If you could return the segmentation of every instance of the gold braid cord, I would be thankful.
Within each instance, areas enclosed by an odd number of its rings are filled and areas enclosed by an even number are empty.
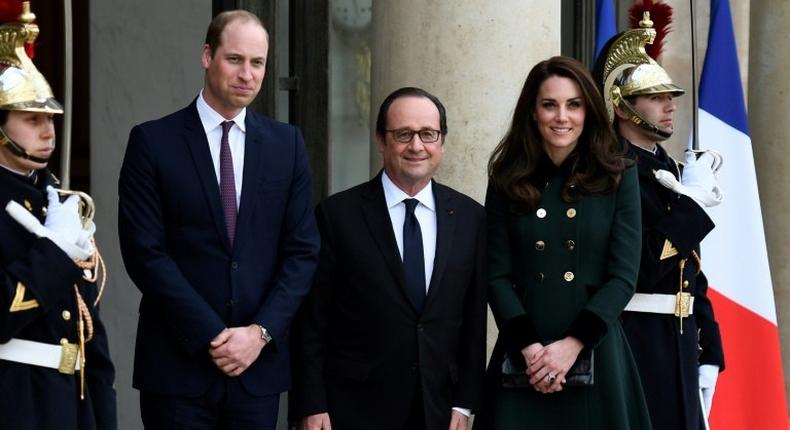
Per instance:
[[[85,375],[86,357],[85,344],[92,339],[94,328],[92,318],[85,302],[79,292],[77,285],[74,285],[74,289],[79,312],[78,327],[79,349],[80,353],[79,357],[80,363],[80,399],[84,401],[85,395]]]
[[[80,292],[78,287],[75,283],[74,288],[79,317],[78,322],[78,333],[80,357],[80,399],[84,401],[85,395],[85,375],[86,357],[85,344],[93,339],[94,335],[94,324],[90,310]],[[86,272],[82,277],[86,282],[95,283],[98,278],[99,271],[101,274],[101,279],[96,299],[92,305],[94,307],[98,304],[104,291],[107,275],[105,263],[94,241],[94,252],[90,259],[80,262],[75,263]]]
[[[93,304],[94,308],[98,304],[105,290],[107,275],[106,265],[94,239],[92,239],[93,242],[94,252],[88,260],[82,261],[75,261],[75,264],[80,268],[84,270],[87,275],[82,277],[85,281],[93,283],[96,282],[101,272],[101,280],[99,283],[99,290],[96,298]]]
[[[691,250],[691,256],[697,268],[696,274],[698,275],[701,273],[702,269],[702,264],[700,256],[699,256],[695,250]]]
[[[686,259],[681,259],[678,264],[679,270],[679,286],[678,297],[680,298],[684,292],[684,280],[683,278],[685,265],[686,263]],[[683,315],[681,312],[678,318],[679,318],[680,332],[681,336],[683,333]]]

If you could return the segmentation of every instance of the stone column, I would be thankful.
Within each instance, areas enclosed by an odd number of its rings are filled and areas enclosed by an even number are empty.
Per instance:
[[[786,31],[790,18],[790,4],[782,0],[766,0],[759,2],[751,2],[751,34],[749,70],[750,74],[749,99],[749,120],[770,265],[777,307],[777,314],[781,338],[781,350],[783,358],[786,392],[790,386],[790,360],[790,332],[788,326],[790,318],[790,250],[787,246],[790,236],[790,190],[787,179],[790,126],[787,115],[790,110],[790,58],[786,54],[790,48],[790,36]]]
[[[538,62],[560,52],[560,2],[548,0],[531,1],[507,0],[492,2],[475,2],[402,0],[397,2],[383,1],[373,3],[373,30],[371,70],[371,131],[381,102],[391,91],[404,86],[417,86],[435,94],[447,108],[448,130],[445,153],[436,179],[482,201],[485,193],[487,161],[491,152],[505,132],[528,71]],[[372,140],[371,155],[371,173],[377,172],[382,166],[378,146]]]
[[[153,0],[127,1],[90,0],[90,112],[75,112],[76,116],[91,114],[91,192],[96,202],[96,239],[108,269],[107,288],[102,300],[102,320],[108,332],[111,353],[116,369],[119,429],[142,429],[138,405],[139,393],[131,387],[139,292],[127,277],[120,254],[117,231],[117,181],[130,129],[135,124],[160,117],[183,107],[193,100],[202,86],[203,76],[200,59],[206,28],[211,18],[211,3],[198,0],[182,0],[167,2]]]

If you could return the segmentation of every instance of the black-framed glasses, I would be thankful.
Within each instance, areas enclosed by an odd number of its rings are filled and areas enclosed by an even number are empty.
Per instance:
[[[420,140],[424,143],[434,143],[438,141],[441,135],[441,131],[430,129],[414,130],[403,128],[405,129],[386,130],[384,131],[392,133],[393,138],[396,142],[403,143],[407,143],[411,142],[415,134],[419,136]]]

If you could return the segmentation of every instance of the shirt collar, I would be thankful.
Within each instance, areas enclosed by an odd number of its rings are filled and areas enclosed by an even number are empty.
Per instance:
[[[223,122],[227,120],[207,104],[203,96],[203,92],[202,88],[196,102],[196,105],[202,125],[206,134],[221,126],[222,121]],[[246,132],[246,125],[245,121],[246,117],[246,106],[235,117],[231,119],[241,130],[242,132]]]
[[[32,177],[35,173],[35,170],[25,173],[26,172],[21,172],[6,166],[2,164],[0,164],[0,168],[1,167],[10,172],[16,175],[21,177],[28,178]]]
[[[407,199],[412,198],[417,199],[420,203],[431,211],[435,212],[435,201],[432,188],[433,182],[432,180],[421,190],[414,196],[410,196],[398,187],[388,176],[386,171],[382,171],[382,182],[387,208],[390,209]]]

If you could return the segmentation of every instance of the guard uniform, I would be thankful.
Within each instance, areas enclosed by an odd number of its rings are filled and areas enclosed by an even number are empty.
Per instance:
[[[49,239],[34,236],[2,210],[0,216],[0,326],[0,375],[0,427],[17,430],[34,429],[116,429],[115,393],[113,387],[114,369],[110,359],[106,333],[94,304],[98,294],[97,284],[83,279],[84,272]],[[52,175],[45,168],[26,178],[0,166],[0,207],[4,208],[11,199],[24,206],[43,223],[46,211],[46,185],[55,185]],[[79,324],[82,318],[85,338],[92,332],[92,338],[84,343],[84,369],[76,370],[80,340]],[[47,360],[58,369],[28,362]],[[84,304],[82,317],[77,292]],[[84,370],[84,388],[81,380]],[[84,399],[79,398],[84,389]]]
[[[681,184],[681,168],[659,144],[672,136],[672,128],[650,122],[673,117],[672,98],[683,95],[685,91],[674,83],[664,69],[645,53],[644,46],[652,42],[657,35],[647,12],[638,27],[615,36],[607,43],[594,71],[602,86],[609,116],[620,135],[626,134],[639,142],[629,142],[621,136],[621,142],[630,159],[635,160],[638,169],[642,212],[642,245],[640,269],[635,294],[621,315],[622,323],[638,368],[649,411],[653,430],[698,430],[704,428],[705,416],[702,409],[700,386],[700,366],[707,364],[725,368],[719,329],[707,293],[708,283],[703,273],[699,252],[699,243],[715,226],[700,204],[705,204],[697,192],[714,192],[701,187],[693,193],[687,189],[683,194],[656,179],[657,171],[665,182],[671,176],[675,185]],[[655,114],[658,109],[645,113],[636,108],[641,98],[642,103],[653,103],[661,109],[661,116]]]
[[[627,336],[643,382],[643,387],[655,430],[674,429],[699,429],[702,417],[699,397],[698,366],[702,364],[712,364],[724,369],[724,359],[719,329],[707,294],[708,282],[701,269],[699,257],[699,243],[715,226],[703,209],[689,197],[675,193],[657,182],[653,172],[660,169],[679,174],[679,166],[659,144],[655,154],[628,143],[630,158],[636,160],[639,173],[642,208],[643,237],[641,263],[635,298],[639,299],[642,294],[659,294],[674,300],[681,294],[681,305],[690,307],[679,314],[629,311],[630,304],[622,315],[623,327]]]
[[[101,294],[97,275],[104,276],[103,264],[93,242],[92,203],[87,196],[83,200],[91,210],[81,213],[75,204],[52,209],[51,223],[47,225],[48,185],[57,186],[57,181],[46,168],[49,158],[41,158],[41,145],[54,145],[54,129],[51,123],[52,115],[64,113],[62,107],[53,97],[50,87],[25,52],[24,43],[33,43],[39,31],[28,3],[24,2],[18,21],[0,25],[0,132],[0,147],[3,162],[0,166],[0,428],[19,430],[95,430],[111,430],[117,428],[113,365],[110,359],[106,332],[99,318],[97,305]],[[21,135],[26,141],[15,141]]]

